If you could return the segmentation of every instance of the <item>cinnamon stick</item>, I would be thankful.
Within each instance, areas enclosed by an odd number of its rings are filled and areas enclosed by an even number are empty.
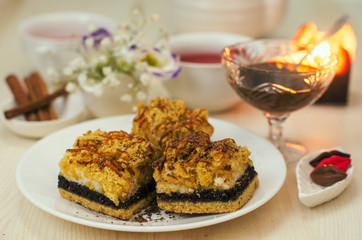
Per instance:
[[[10,74],[12,75],[10,75],[6,77],[6,81],[14,97],[17,104],[19,105],[26,104],[30,102],[28,97],[26,93],[20,83],[16,75]],[[25,118],[29,121],[37,121],[38,118],[36,112],[28,112],[25,114]]]
[[[32,74],[28,77],[25,77],[24,81],[25,81],[26,86],[27,86],[31,101],[33,102],[45,96],[47,94],[43,95],[44,90],[42,88],[44,87],[40,84],[38,84],[38,81],[36,77]],[[48,106],[44,106],[44,107],[37,109],[38,117],[39,115],[39,120],[43,121],[46,120],[50,120],[50,118]]]
[[[5,117],[8,119],[15,117],[15,116],[30,112],[39,108],[47,106],[55,99],[60,96],[64,96],[68,94],[68,93],[65,89],[65,87],[62,87],[51,94],[47,94],[47,95],[34,101],[19,105],[11,109],[5,111]]]
[[[42,96],[46,96],[48,93],[47,87],[42,77],[38,72],[33,72],[30,77],[31,79],[33,78],[36,85],[37,85],[40,87],[41,93]],[[49,116],[50,120],[53,120],[58,118],[58,117],[51,102],[50,101],[48,108]]]

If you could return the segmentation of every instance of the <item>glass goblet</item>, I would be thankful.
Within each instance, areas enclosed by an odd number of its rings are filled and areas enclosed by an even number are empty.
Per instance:
[[[222,52],[222,62],[226,70],[227,77],[230,84],[240,97],[253,106],[264,112],[270,126],[269,138],[272,142],[282,153],[286,161],[292,161],[304,155],[306,151],[304,146],[295,142],[285,140],[282,135],[284,123],[290,113],[313,103],[325,92],[334,77],[337,64],[337,59],[335,55],[328,54],[325,56],[318,54],[313,54],[306,50],[296,42],[285,40],[276,40],[266,39],[264,40],[255,40],[226,47]]]

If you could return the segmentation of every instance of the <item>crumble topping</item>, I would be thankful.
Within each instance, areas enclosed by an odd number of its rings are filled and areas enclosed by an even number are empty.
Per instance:
[[[152,171],[151,163],[155,160],[156,156],[155,152],[149,143],[141,137],[132,135],[122,131],[105,132],[100,130],[90,131],[76,139],[72,149],[67,149],[63,157],[59,163],[60,169],[60,175],[66,178],[85,185],[90,189],[103,194],[117,205],[119,204],[119,199],[123,201],[129,199],[137,190],[142,184],[146,184],[152,180]]]
[[[208,122],[208,111],[205,109],[196,109],[192,111],[186,107],[186,103],[181,100],[169,100],[159,97],[154,99],[147,104],[139,103],[137,110],[137,116],[134,118],[133,123],[132,133],[145,137],[148,140],[161,151],[165,146],[167,141],[175,137],[177,138],[186,136],[190,131],[202,131],[211,136],[214,130],[212,126]]]
[[[213,142],[210,139],[209,135],[201,131],[189,133],[186,137],[174,139],[167,143],[164,151],[164,155],[153,163],[154,170],[154,178],[157,184],[157,193],[164,192],[169,194],[172,192],[178,192],[181,188],[183,192],[191,193],[196,190],[209,189],[228,189],[233,187],[235,183],[241,176],[248,166],[252,166],[252,162],[249,158],[250,154],[249,150],[245,147],[237,146],[234,140],[229,138]]]

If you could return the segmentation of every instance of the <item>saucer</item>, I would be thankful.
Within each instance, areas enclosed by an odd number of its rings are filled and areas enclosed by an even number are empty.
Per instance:
[[[80,121],[85,108],[82,97],[77,94],[72,94],[64,98],[58,98],[53,101],[53,106],[59,118],[55,120],[39,121],[26,121],[23,115],[18,116],[11,119],[6,119],[4,115],[4,111],[16,106],[14,98],[11,98],[3,102],[0,107],[2,112],[0,118],[6,127],[17,135],[30,138],[40,138],[50,134],[55,131],[78,122]]]
[[[319,185],[314,183],[310,177],[310,174],[314,168],[309,164],[309,162],[323,152],[327,151],[336,150],[343,151],[343,148],[335,148],[327,150],[323,150],[309,154],[302,158],[298,163],[296,167],[296,173],[298,189],[298,196],[300,200],[305,206],[310,207],[314,207],[329,201],[333,199],[343,192],[343,191],[348,185],[351,181],[353,175],[354,165],[353,160],[347,172],[347,176],[344,180],[337,182],[331,186],[325,187]]]

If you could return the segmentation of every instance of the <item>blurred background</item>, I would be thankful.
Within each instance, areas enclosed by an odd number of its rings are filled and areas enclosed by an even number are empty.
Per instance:
[[[33,70],[33,66],[25,56],[18,36],[17,29],[19,22],[31,16],[43,13],[74,10],[103,14],[119,22],[127,20],[136,6],[141,9],[147,14],[157,13],[160,17],[160,22],[171,35],[176,33],[201,30],[214,31],[225,31],[243,34],[256,38],[292,38],[300,26],[306,22],[311,21],[315,22],[320,30],[327,30],[337,18],[344,14],[349,15],[349,20],[354,30],[358,40],[362,30],[362,17],[360,13],[362,9],[362,0],[257,0],[253,1],[241,0],[226,0],[222,1],[212,0],[200,0],[196,1],[186,0],[155,0],[151,1],[141,0],[124,0],[120,1],[114,0],[90,0],[72,1],[68,0],[56,1],[34,0],[0,0],[0,53],[5,60],[0,63],[0,75],[2,79],[10,72],[16,72],[21,76]],[[361,88],[356,70],[352,67],[352,73],[350,85],[350,94],[354,95],[354,88]],[[0,96],[4,97],[10,95],[9,91],[5,90],[4,82],[0,81]],[[357,47],[356,62],[362,62],[360,51]],[[11,56],[24,56],[24,58],[15,58]],[[351,97],[351,103],[355,99]]]

